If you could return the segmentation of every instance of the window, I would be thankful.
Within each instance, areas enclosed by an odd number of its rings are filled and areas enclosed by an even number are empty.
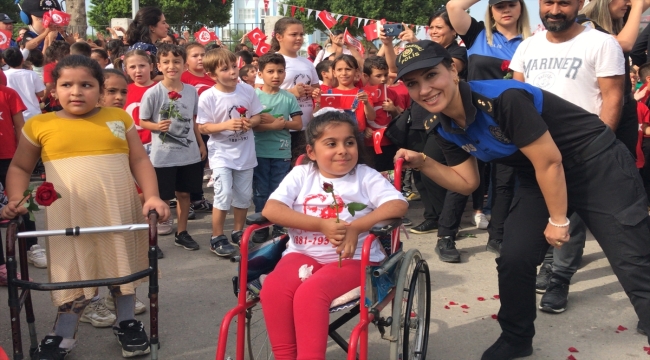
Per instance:
[[[238,20],[246,22],[246,21],[250,21],[254,20],[255,16],[255,9],[252,9],[240,8],[238,12]]]

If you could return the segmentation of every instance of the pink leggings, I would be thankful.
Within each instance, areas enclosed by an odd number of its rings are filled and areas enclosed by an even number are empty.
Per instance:
[[[275,358],[279,360],[324,360],[327,347],[330,305],[333,300],[360,285],[360,272],[361,262],[357,260],[346,260],[342,262],[342,268],[338,268],[338,262],[322,265],[311,257],[297,253],[292,253],[283,257],[274,270],[264,281],[260,297],[269,338]],[[303,282],[298,276],[299,269],[303,264],[313,265],[313,275]]]

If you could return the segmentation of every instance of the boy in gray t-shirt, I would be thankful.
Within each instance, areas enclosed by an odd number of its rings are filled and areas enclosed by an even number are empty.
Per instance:
[[[199,246],[187,232],[187,223],[190,206],[190,192],[202,192],[203,169],[200,161],[208,155],[195,121],[198,107],[198,94],[194,87],[182,83],[180,79],[185,64],[186,54],[183,48],[175,45],[163,44],[158,49],[157,58],[159,70],[163,72],[163,80],[146,91],[140,103],[140,127],[152,131],[152,146],[150,158],[157,174],[160,197],[167,202],[175,197],[177,201],[177,213],[178,221],[175,242],[177,246],[181,246],[188,250],[198,250]],[[159,225],[159,234],[163,235],[173,233],[173,218],[166,223]]]

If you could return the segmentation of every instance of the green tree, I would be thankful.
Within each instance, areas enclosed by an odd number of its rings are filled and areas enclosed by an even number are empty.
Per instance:
[[[0,13],[5,13],[13,20],[17,22],[14,24],[13,39],[15,39],[18,37],[18,33],[20,28],[26,26],[26,25],[22,23],[19,13],[21,9],[15,4],[13,0],[0,0]]]
[[[332,13],[347,15],[358,17],[374,19],[385,19],[391,22],[403,22],[407,24],[425,25],[430,15],[443,6],[447,0],[404,0],[400,1],[390,0],[359,0],[355,1],[343,0],[289,0],[284,3],[289,5],[286,16],[290,16],[291,5],[318,10],[326,9]],[[325,28],[320,20],[315,20],[315,15],[313,12],[307,21],[307,9],[304,13],[297,9],[294,16],[304,22],[305,26],[305,33],[311,33],[315,29],[325,30]],[[338,29],[343,29],[347,27],[350,32],[355,35],[363,34],[362,27],[357,28],[356,19],[354,25],[351,26],[347,20],[344,24],[339,23],[333,28]]]
[[[196,31],[203,26],[212,27],[223,26],[229,23],[230,17],[230,12],[233,0],[227,0],[225,5],[221,0],[140,0],[140,6],[156,6],[162,9],[167,22],[174,25],[180,24],[190,27],[190,32]],[[92,8],[88,12],[89,24],[97,28],[108,25],[111,18],[132,18],[131,9],[131,0],[91,0]]]

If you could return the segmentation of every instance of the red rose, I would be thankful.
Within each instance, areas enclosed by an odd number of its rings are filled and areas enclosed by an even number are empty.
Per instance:
[[[170,100],[177,100],[181,98],[182,97],[179,93],[175,91],[172,91],[168,93],[168,96]]]
[[[241,117],[245,117],[247,110],[245,107],[238,107],[237,106],[236,111],[239,113]]]
[[[49,182],[45,182],[36,189],[36,193],[35,200],[39,205],[45,206],[49,206],[60,197],[55,190],[53,184]]]
[[[323,185],[323,190],[327,193],[333,193],[334,189],[333,188],[333,184],[328,182],[324,182]]]
[[[511,61],[509,60],[503,60],[501,66],[501,71],[505,72],[508,71],[509,71],[509,66]]]

